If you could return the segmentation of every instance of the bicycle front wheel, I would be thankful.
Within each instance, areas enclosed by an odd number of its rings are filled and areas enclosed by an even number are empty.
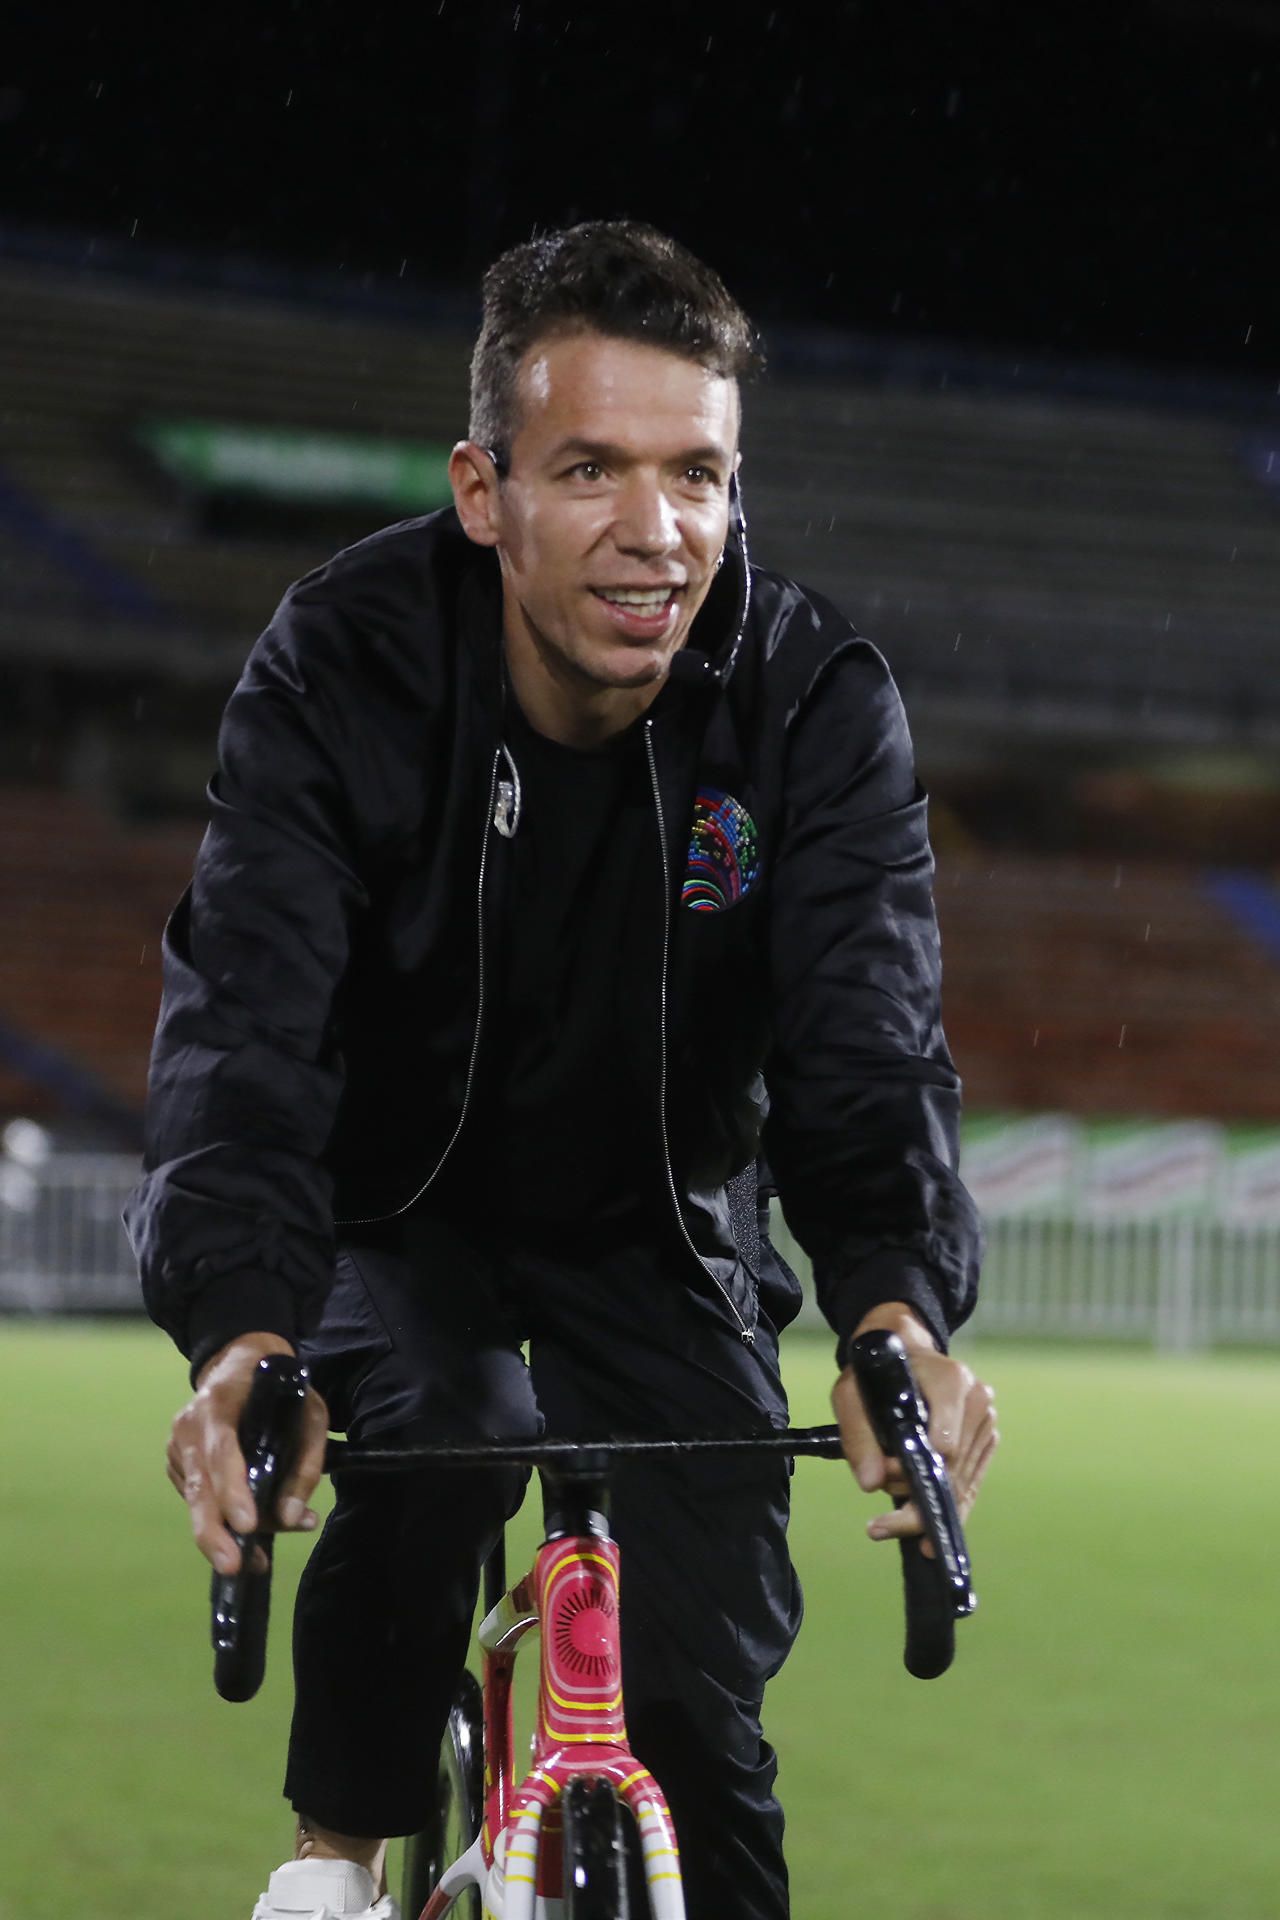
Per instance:
[[[581,1775],[569,1781],[563,1797],[563,1884],[564,1920],[649,1920],[650,1910],[637,1831],[631,1814],[618,1800],[608,1780]]]
[[[479,1833],[483,1814],[483,1702],[480,1686],[470,1671],[463,1671],[440,1750],[434,1798],[424,1830],[406,1840],[400,1905],[406,1920],[416,1920],[446,1869],[465,1852]],[[460,1920],[483,1920],[480,1891],[470,1887],[457,1897],[450,1914]]]

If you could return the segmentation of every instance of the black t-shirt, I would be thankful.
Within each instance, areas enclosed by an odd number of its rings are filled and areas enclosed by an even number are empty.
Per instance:
[[[642,1014],[625,1003],[636,974],[623,963],[639,892],[652,891],[648,921],[661,897],[660,844],[639,725],[594,752],[569,748],[536,733],[512,701],[504,735],[521,777],[521,806],[514,838],[491,837],[486,1006],[476,1081],[463,1134],[428,1198],[428,1205],[512,1231],[538,1234],[625,1225],[641,1205],[637,1180],[653,1154],[645,1150],[654,1090],[638,1088],[621,1024]]]

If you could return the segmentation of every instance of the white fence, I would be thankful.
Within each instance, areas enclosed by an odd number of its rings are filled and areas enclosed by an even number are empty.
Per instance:
[[[1183,1351],[1216,1344],[1280,1344],[1280,1224],[1228,1225],[1206,1219],[1074,1219],[1055,1214],[988,1217],[988,1248],[974,1332],[999,1335],[1140,1340]],[[35,1169],[0,1160],[0,1311],[36,1313],[138,1311],[142,1304],[133,1259],[120,1222],[120,1209],[137,1175],[137,1163],[129,1156],[56,1156]],[[803,1271],[806,1265],[775,1211],[776,1236],[783,1251]],[[806,1317],[818,1323],[811,1302]]]
[[[1116,1220],[1011,1214],[986,1218],[987,1246],[978,1308],[968,1330],[977,1335],[1135,1340],[1184,1351],[1215,1345],[1280,1344],[1280,1224],[1233,1226],[1197,1219]],[[775,1241],[806,1281],[805,1322],[815,1326],[823,1324],[808,1289],[808,1264],[775,1214]]]
[[[138,1175],[138,1161],[130,1155],[57,1155],[36,1167],[0,1160],[0,1310],[46,1314],[64,1312],[141,1311],[142,1302],[134,1259],[120,1220],[121,1208]]]
[[[1230,1225],[1207,1219],[1083,1220],[1014,1215],[986,1220],[988,1242],[975,1333],[1137,1339],[1180,1351],[1221,1344],[1280,1344],[1280,1225]]]

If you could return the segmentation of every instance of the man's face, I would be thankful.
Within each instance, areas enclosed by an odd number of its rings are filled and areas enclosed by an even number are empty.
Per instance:
[[[498,491],[493,520],[504,581],[504,615],[509,646],[534,646],[545,668],[567,689],[640,689],[662,680],[673,654],[684,644],[716,570],[728,530],[729,483],[737,461],[738,397],[736,383],[664,349],[580,331],[536,343],[525,356],[518,378],[519,427],[510,450],[510,472]]]

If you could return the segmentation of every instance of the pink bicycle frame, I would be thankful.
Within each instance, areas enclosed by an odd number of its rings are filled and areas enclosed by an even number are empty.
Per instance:
[[[559,1801],[570,1778],[583,1775],[607,1781],[636,1819],[653,1920],[685,1920],[675,1832],[662,1790],[627,1745],[622,1693],[619,1630],[619,1553],[614,1540],[590,1534],[552,1538],[541,1548],[531,1575],[508,1592],[482,1623],[478,1636],[484,1653],[485,1811],[481,1834],[464,1856],[444,1873],[420,1920],[440,1920],[465,1886],[480,1886],[486,1920],[550,1920],[562,1895]],[[531,1772],[515,1786],[511,1692],[515,1659],[522,1639],[541,1625],[540,1678]]]

